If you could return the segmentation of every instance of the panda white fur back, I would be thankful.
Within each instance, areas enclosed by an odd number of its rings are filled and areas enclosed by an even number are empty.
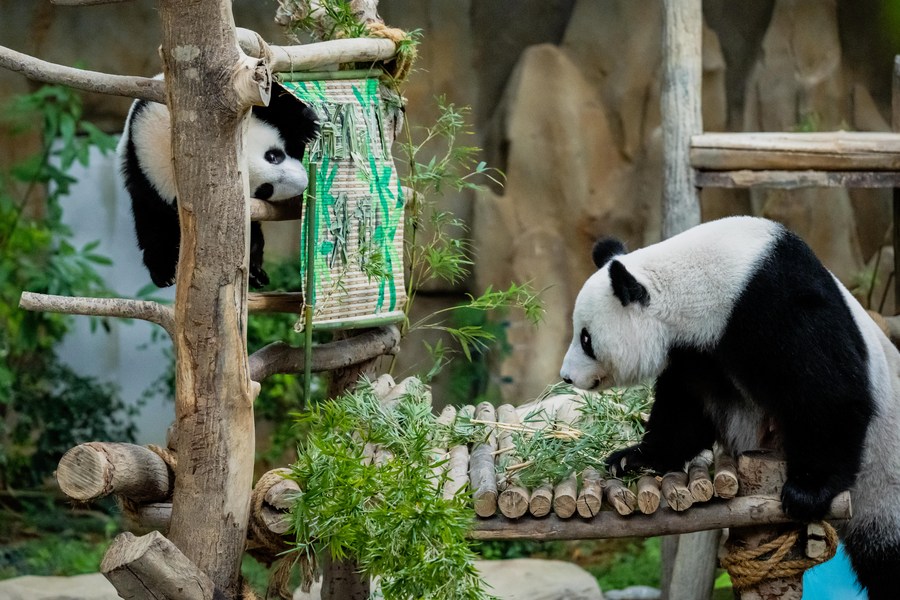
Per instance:
[[[157,287],[165,287],[174,283],[180,241],[174,168],[171,145],[171,120],[167,105],[139,100],[132,104],[118,149],[126,187],[131,197],[138,244],[143,253],[144,263]],[[262,200],[278,201],[301,195],[308,185],[308,177],[301,161],[306,144],[319,132],[315,112],[303,105],[275,94],[269,107],[254,107],[247,121],[247,128],[244,136],[247,171],[251,195]],[[264,240],[260,224],[253,222],[251,226],[250,270],[249,277],[251,287],[262,287],[268,283],[268,277],[262,266]]]
[[[631,384],[655,377],[656,398],[642,443],[615,453],[607,460],[612,471],[649,468],[660,472],[677,468],[716,440],[733,454],[772,443],[772,424],[789,466],[782,497],[784,509],[800,521],[822,518],[835,494],[852,486],[853,516],[843,535],[855,569],[872,600],[900,597],[900,464],[900,354],[846,289],[826,270],[801,240],[777,223],[750,217],[733,217],[698,226],[668,240],[627,254],[619,242],[607,241],[595,245],[594,258],[599,270],[588,279],[578,296],[573,313],[573,339],[563,363],[561,377],[585,389]]]

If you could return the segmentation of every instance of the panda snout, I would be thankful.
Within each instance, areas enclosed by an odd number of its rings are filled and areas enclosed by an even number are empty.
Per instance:
[[[563,381],[567,384],[571,384],[573,383],[572,379],[569,378],[565,376],[562,376]]]

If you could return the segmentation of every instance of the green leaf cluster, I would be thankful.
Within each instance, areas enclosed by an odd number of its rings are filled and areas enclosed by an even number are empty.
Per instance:
[[[578,397],[580,401],[579,416],[571,425],[561,424],[539,404],[522,419],[525,430],[512,433],[515,455],[526,461],[525,466],[515,472],[523,486],[534,487],[546,482],[556,484],[573,472],[580,475],[588,466],[605,473],[604,458],[623,446],[638,442],[643,435],[645,422],[653,400],[652,388],[648,386],[607,390],[601,393],[579,392],[569,385],[559,384],[548,388],[543,397],[565,394]],[[510,466],[505,458],[501,456],[497,469],[504,470]]]
[[[115,140],[83,119],[80,97],[68,88],[47,85],[30,94],[16,97],[0,111],[0,126],[14,135],[39,135],[41,143],[35,154],[0,170],[0,487],[31,485],[50,473],[61,455],[68,448],[89,438],[126,440],[133,439],[132,411],[127,411],[115,387],[78,375],[58,360],[53,348],[69,329],[72,318],[64,315],[25,311],[18,308],[19,297],[24,290],[41,293],[88,296],[109,295],[109,291],[95,267],[110,264],[110,259],[96,252],[99,242],[92,242],[78,248],[72,244],[72,231],[62,222],[63,202],[75,180],[68,172],[76,162],[87,165],[91,146],[107,151],[115,147]],[[105,320],[95,319],[91,325],[108,326]]]
[[[315,556],[328,550],[337,559],[353,556],[367,574],[380,577],[380,587],[386,600],[430,599],[439,600],[483,600],[491,597],[473,566],[475,556],[466,537],[474,517],[466,490],[447,501],[437,492],[443,484],[432,468],[437,465],[431,451],[437,436],[442,435],[432,415],[424,386],[410,390],[391,411],[383,408],[370,385],[365,384],[342,397],[319,404],[299,417],[308,434],[290,475],[301,487],[292,512],[297,551]],[[367,461],[364,455],[364,445],[373,443],[390,452],[393,458],[386,461]]]

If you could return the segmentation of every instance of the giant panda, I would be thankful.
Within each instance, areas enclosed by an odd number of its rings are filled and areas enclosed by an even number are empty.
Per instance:
[[[132,104],[118,149],[121,170],[131,201],[138,246],[142,250],[144,263],[155,286],[164,287],[174,284],[179,251],[180,233],[171,145],[171,119],[166,105],[138,99]],[[307,173],[301,162],[307,144],[315,138],[319,128],[316,113],[309,107],[278,88],[267,107],[253,107],[245,137],[247,166],[251,195],[257,199],[277,201],[301,195],[309,183]],[[249,285],[257,289],[268,284],[268,277],[263,268],[264,237],[260,223],[252,221],[249,264]]]
[[[782,491],[783,508],[790,517],[806,522],[823,518],[835,494],[850,488],[854,513],[842,535],[859,581],[873,600],[900,599],[900,354],[861,306],[797,236],[773,221],[749,217],[732,217],[703,224],[654,245],[627,253],[620,241],[603,240],[594,245],[593,258],[598,270],[587,280],[577,297],[573,313],[573,337],[561,367],[561,377],[582,390],[628,385],[655,378],[655,401],[641,442],[606,458],[611,473],[674,470],[716,441],[732,454],[760,447],[762,437],[776,431],[787,462],[787,478]]]

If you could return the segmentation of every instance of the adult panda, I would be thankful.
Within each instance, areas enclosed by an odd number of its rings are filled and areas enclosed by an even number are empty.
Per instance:
[[[778,223],[751,217],[733,217],[703,224],[662,242],[627,254],[619,241],[606,240],[596,243],[592,256],[599,270],[586,281],[576,300],[573,316],[574,334],[561,369],[562,379],[586,390],[627,385],[655,377],[656,398],[641,443],[612,454],[606,461],[613,474],[648,469],[660,472],[676,469],[715,441],[734,454],[759,447],[762,435],[774,426],[787,460],[787,479],[781,495],[785,513],[803,522],[823,518],[835,494],[852,488],[853,515],[842,535],[856,573],[872,600],[900,599],[900,354],[853,297],[818,260],[806,244]]]
[[[180,236],[173,161],[171,150],[171,119],[166,105],[138,99],[132,104],[118,149],[121,169],[131,201],[138,245],[143,253],[143,261],[155,286],[166,287],[174,284],[179,251]],[[307,144],[317,136],[319,129],[316,112],[278,88],[267,107],[253,107],[245,137],[247,167],[251,196],[263,200],[278,201],[301,195],[308,185],[307,173],[301,162]],[[268,276],[263,268],[264,239],[261,224],[252,221],[249,264],[249,284],[256,289],[268,284]]]

